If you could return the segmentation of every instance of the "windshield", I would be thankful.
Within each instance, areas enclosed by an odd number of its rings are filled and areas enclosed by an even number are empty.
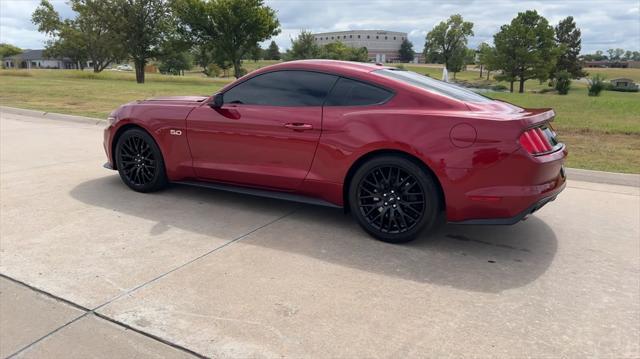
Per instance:
[[[414,72],[396,69],[380,69],[373,72],[378,74],[398,80],[402,82],[446,96],[458,100],[468,102],[492,102],[492,100],[467,89],[448,83],[431,78]]]

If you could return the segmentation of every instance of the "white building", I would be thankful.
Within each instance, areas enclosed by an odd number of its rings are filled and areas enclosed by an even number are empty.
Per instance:
[[[354,30],[350,31],[330,32],[313,34],[315,42],[319,45],[324,45],[338,41],[343,43],[348,46],[358,48],[364,47],[367,48],[370,60],[381,63],[399,61],[399,51],[401,43],[407,38],[407,33],[381,30]]]

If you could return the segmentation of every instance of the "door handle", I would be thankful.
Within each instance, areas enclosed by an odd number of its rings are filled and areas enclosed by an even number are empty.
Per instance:
[[[284,126],[284,127],[298,131],[309,130],[313,129],[313,127],[311,124],[301,123],[286,123]]]

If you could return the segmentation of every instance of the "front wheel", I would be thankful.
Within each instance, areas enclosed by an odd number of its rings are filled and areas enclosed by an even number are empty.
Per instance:
[[[116,144],[115,151],[116,163],[120,176],[124,183],[132,189],[139,192],[151,192],[159,190],[163,188],[167,185],[167,181],[164,164],[161,152],[154,140],[147,132],[141,129],[136,128],[134,129],[129,129],[120,136]]]
[[[349,193],[349,202],[351,211],[363,229],[374,237],[385,242],[398,243],[406,242],[414,239],[421,231],[431,227],[436,221],[439,208],[439,197],[433,178],[415,163],[405,158],[398,156],[381,156],[368,161],[357,170],[350,184]]]

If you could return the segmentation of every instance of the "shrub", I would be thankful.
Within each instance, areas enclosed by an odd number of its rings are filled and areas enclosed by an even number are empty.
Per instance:
[[[555,88],[543,88],[545,89],[541,89],[538,91],[534,91],[541,94],[556,92],[558,92],[559,91]]]
[[[566,71],[560,71],[555,74],[555,88],[558,92],[558,94],[562,95],[566,95],[569,91],[571,84],[570,73]]]
[[[8,69],[10,70],[6,70],[0,71],[0,76],[6,76],[25,77],[31,77],[34,75],[30,72],[25,70],[18,70]]]
[[[218,65],[214,64],[209,64],[203,71],[207,77],[218,77],[221,75],[222,71],[222,70]]]
[[[636,86],[636,88],[622,88],[613,86],[609,86],[609,87],[605,89],[610,91],[627,92],[639,92],[639,90]]]
[[[588,80],[588,95],[591,96],[599,96],[600,92],[604,89],[605,85],[604,81],[605,77],[599,74],[597,74],[593,76]]]
[[[504,85],[500,84],[496,84],[498,85],[493,85],[488,88],[494,91],[504,91],[508,90],[508,87]]]

